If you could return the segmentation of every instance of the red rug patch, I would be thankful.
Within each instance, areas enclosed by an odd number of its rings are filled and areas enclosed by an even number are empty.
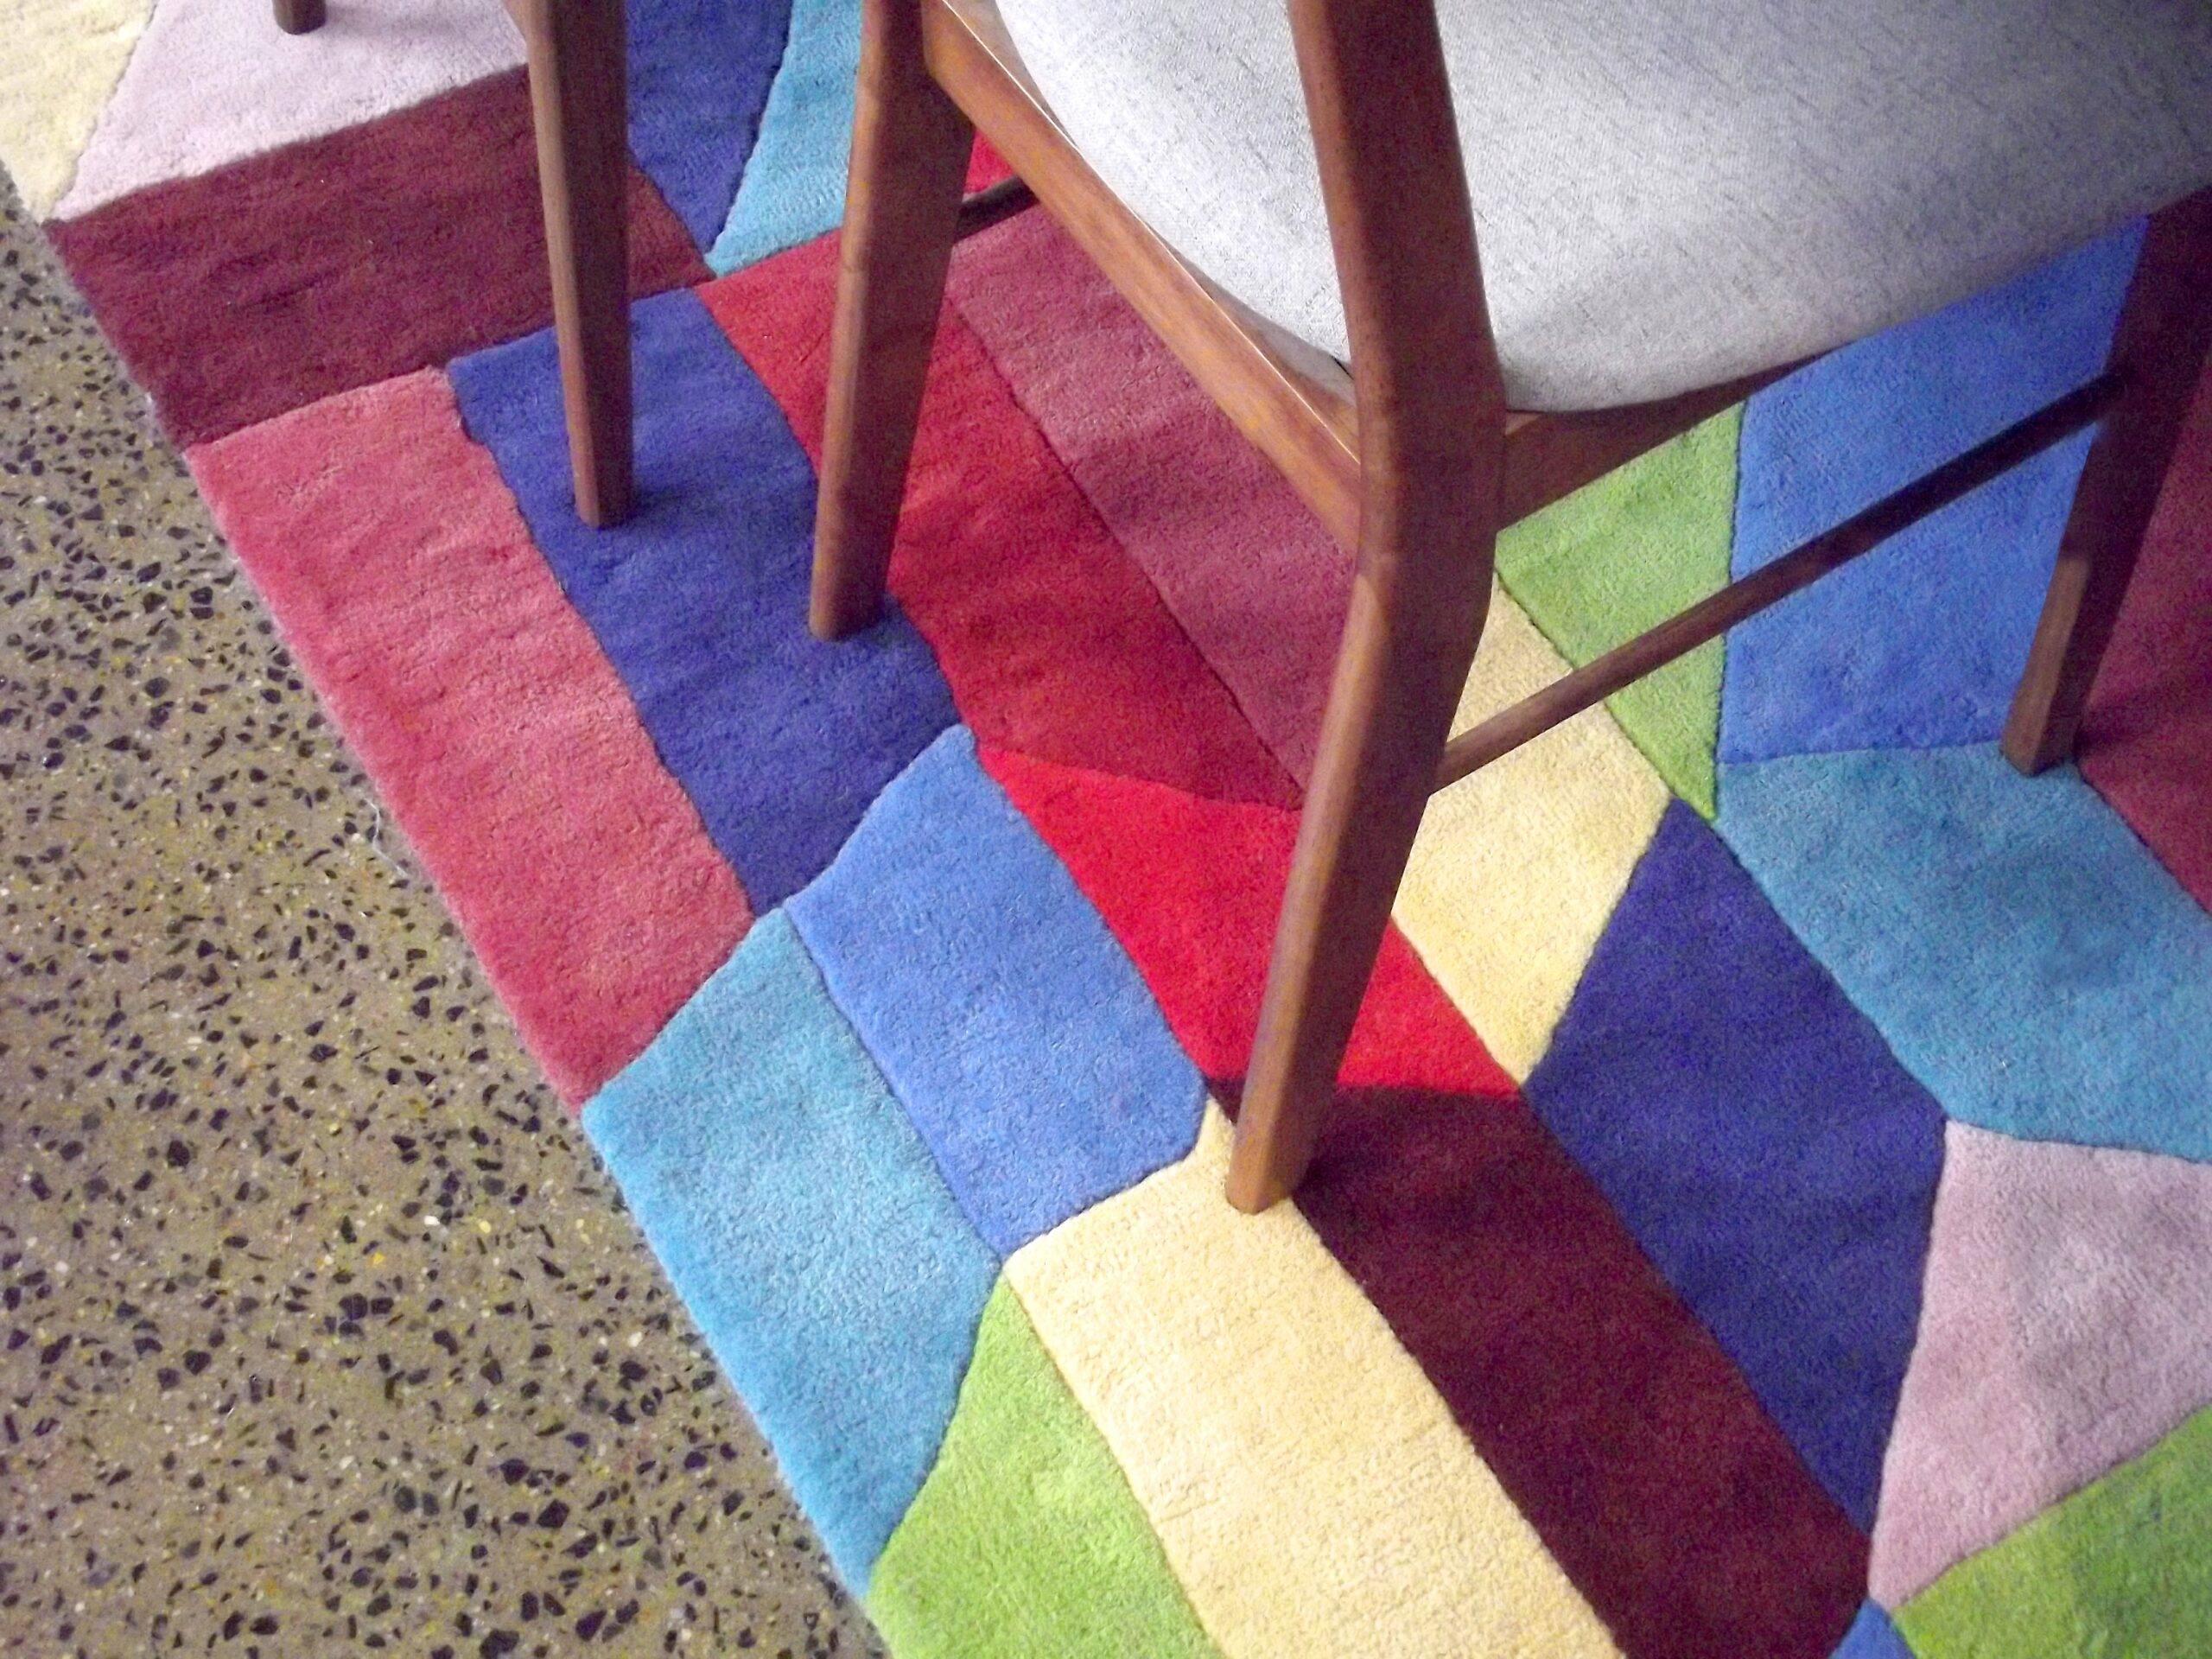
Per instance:
[[[1282,808],[1198,798],[1164,785],[1076,770],[1002,750],[984,748],[982,763],[1065,864],[1135,963],[1179,1040],[1202,1073],[1217,1084],[1243,1078],[1248,1065],[1268,957],[1296,831],[1296,813]],[[1383,1084],[1500,1097],[1513,1096],[1514,1087],[1394,926],[1388,933],[1354,1031],[1343,1075],[1346,1085]]]

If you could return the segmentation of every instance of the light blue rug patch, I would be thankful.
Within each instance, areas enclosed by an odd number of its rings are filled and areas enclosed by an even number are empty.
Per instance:
[[[1883,1609],[1870,1602],[1863,1605],[1833,1656],[1833,1659],[1915,1659],[1911,1651]]]
[[[863,1593],[875,1560],[935,1462],[999,1263],[953,1202],[930,1155],[830,1000],[788,918],[772,912],[635,1061],[588,1103],[582,1122],[681,1298],[776,1451],[785,1473],[849,1586]]]
[[[706,264],[721,275],[823,234],[841,222],[858,63],[860,0],[792,0],[789,35],[779,68],[771,86],[753,151],[722,229],[706,257]]]
[[[2212,920],[2071,767],[2024,779],[1990,746],[1785,758],[1725,768],[1719,829],[1783,915],[1951,1116],[2014,1136],[2212,1158]]]
[[[1994,480],[1819,584],[1732,630],[1726,644],[1719,757],[1725,761],[1872,747],[1936,747],[1994,739],[2021,666],[2091,435],[2085,432]],[[1742,426],[1732,571],[1739,578],[1906,485],[2101,372],[2142,237],[2139,225],[2110,234],[2006,285],[1847,347],[1753,397]]]
[[[941,736],[886,789],[830,869],[790,903],[791,915],[830,988],[937,1159],[947,1183],[983,1238],[1002,1255],[1187,1153],[1196,1141],[1204,1086],[1125,953],[1059,861],[978,765],[972,734],[957,727]]]

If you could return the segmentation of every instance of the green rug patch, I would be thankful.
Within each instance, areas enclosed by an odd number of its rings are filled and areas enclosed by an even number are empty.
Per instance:
[[[1498,538],[1497,570],[1503,585],[1564,657],[1578,667],[1726,584],[1729,575],[1741,408],[1725,411],[1509,529]],[[1716,639],[1615,694],[1607,702],[1617,721],[1675,792],[1710,819],[1716,810],[1714,754],[1719,728],[1723,645]]]
[[[2199,1655],[2212,1649],[2212,1413],[2207,1407],[2147,1451],[2048,1510],[1998,1543],[1956,1565],[1899,1610],[1895,1621],[1920,1659],[2080,1659],[2080,1656]]]
[[[899,1659],[1116,1659],[1139,1653],[1149,1659],[1217,1659],[1117,1462],[1065,1385],[1014,1295],[1002,1279],[989,1298],[938,1460],[875,1565],[868,1609]]]

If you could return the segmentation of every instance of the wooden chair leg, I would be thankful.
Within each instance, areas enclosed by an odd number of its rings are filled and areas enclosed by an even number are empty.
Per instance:
[[[1490,591],[1492,531],[1480,525],[1455,550],[1366,564],[1354,588],[1269,965],[1255,1049],[1242,1100],[1227,1187],[1230,1202],[1244,1211],[1262,1211],[1294,1190],[1308,1164],[1388,921],[1483,626]]]
[[[879,614],[922,394],[956,230],[973,129],[931,78],[925,63],[917,0],[864,0],[861,49],[835,320],[809,619],[817,636],[835,640],[871,625]]]
[[[274,0],[274,14],[276,25],[283,32],[293,35],[309,33],[321,27],[326,20],[325,0]]]
[[[2212,345],[2212,191],[2204,191],[2159,213],[2150,225],[2114,340],[2112,361],[2128,378],[2090,447],[2024,671],[2002,734],[2001,750],[2017,768],[2031,776],[2072,756],[2082,717]]]
[[[628,516],[632,497],[632,406],[626,200],[628,163],[623,0],[518,0],[513,10],[525,38],[558,348],[577,511],[593,526],[611,525]]]

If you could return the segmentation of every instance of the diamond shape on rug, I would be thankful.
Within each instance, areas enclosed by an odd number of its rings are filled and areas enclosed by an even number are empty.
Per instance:
[[[199,486],[294,652],[430,874],[531,1051],[564,1097],[577,1103],[631,1059],[727,955],[750,920],[745,895],[682,791],[662,766],[620,680],[555,582],[486,452],[467,440],[445,378],[429,370],[332,398],[189,452]]]
[[[791,902],[790,912],[830,989],[931,1149],[962,1206],[990,1245],[1002,1255],[1187,1152],[1199,1119],[1203,1086],[1128,960],[1058,861],[976,763],[973,736],[957,727],[940,738],[884,791],[828,871]]]
[[[1719,829],[1785,919],[1952,1116],[2015,1135],[2212,1158],[2212,1091],[2206,1087],[2212,1039],[2212,921],[2071,767],[2024,779],[1991,747],[1796,756],[1724,769]]]
[[[1205,1627],[1226,1654],[1324,1656],[1542,1653],[1548,1659],[1617,1653],[1609,1634],[1454,1424],[1441,1399],[1291,1204],[1247,1217],[1223,1202],[1229,1127],[1215,1109],[1189,1157],[1035,1241],[1010,1258],[1005,1270],[1053,1362],[1121,1464]]]
[[[1719,753],[1724,762],[1872,747],[1927,747],[1994,740],[2022,663],[2090,435],[2058,445],[1906,531],[1853,566],[1729,632]],[[2142,235],[2140,224],[2094,242],[2002,287],[1848,346],[1753,396],[1743,417],[1733,573],[1748,574],[2100,372]]]
[[[102,114],[56,212],[72,219],[151,184],[194,175],[382,116],[522,63],[523,41],[503,8],[477,0],[389,0],[332,8],[323,26],[307,36],[289,36],[276,29],[264,6],[161,0]]]
[[[1605,1198],[1522,1103],[1372,1087],[1339,1093],[1296,1205],[1429,1377],[1481,1458],[1624,1648],[1639,1659],[1709,1659],[1719,1654],[1827,1655],[1865,1593],[1866,1540],[1809,1471],[1716,1341],[1661,1276]]]
[[[1594,1180],[1662,1273],[1728,1352],[1822,1483],[1861,1528],[1872,1527],[1885,1446],[1920,1312],[1920,1276],[1942,1151],[1942,1112],[1785,925],[1711,829],[1685,804],[1674,804],[1635,872],[1527,1093],[1539,1116]]]
[[[1298,815],[1283,808],[1199,798],[1161,785],[1072,768],[1002,750],[985,749],[982,762],[1066,868],[1141,972],[1181,1046],[1217,1087],[1241,1082],[1249,1062],[1274,926],[1288,871]],[[1394,927],[1388,931],[1341,1070],[1343,1085],[1383,1084],[1503,1097],[1515,1090]]]
[[[814,493],[813,474],[774,404],[689,291],[654,297],[633,310],[639,501],[632,518],[611,531],[590,529],[575,516],[557,366],[548,333],[458,360],[451,370],[468,430],[490,448],[556,576],[626,682],[661,754],[761,909],[779,903],[825,868],[877,791],[955,719],[950,697],[923,642],[895,608],[863,636],[832,645],[813,639],[805,624]]]
[[[892,589],[933,649],[963,720],[985,743],[1096,770],[1150,778],[1199,795],[1293,804],[1298,791],[1136,563],[1115,541],[1013,396],[971,330],[948,312],[938,334],[890,577]],[[709,284],[700,296],[788,414],[794,429],[818,463],[836,245],[823,240]]]
[[[2047,1505],[2145,1448],[2212,1396],[2212,1168],[2149,1154],[2019,1141],[1954,1123],[1935,1218],[1920,1332],[1888,1452],[1871,1573],[1873,1595],[1893,1607],[1967,1554],[1990,1545]]]
[[[1989,1550],[1962,1563],[1899,1611],[1896,1621],[1921,1659],[2076,1659],[2090,1655],[2164,1659],[2212,1651],[2212,1408],[2198,1413],[2140,1457],[2069,1497]]]
[[[632,153],[699,247],[712,243],[729,211],[759,136],[764,108],[785,54],[793,0],[626,0],[630,138]]]
[[[582,1122],[689,1312],[775,1448],[783,1470],[849,1586],[864,1593],[879,1554],[935,1463],[998,1263],[961,1213],[920,1141],[829,997],[787,917],[768,914],[647,1051],[588,1103]]]
[[[0,59],[0,158],[32,216],[43,219],[67,188],[79,154],[95,130],[100,112],[128,63],[152,10],[152,0],[0,0],[0,27],[10,48]]]
[[[99,321],[180,445],[207,440],[342,390],[391,378],[544,326],[551,313],[539,193],[524,75],[505,73],[386,117],[194,176],[158,184],[49,229]],[[632,285],[641,293],[698,281],[706,274],[685,232],[645,176],[632,168],[629,192]]]
[[[1201,1659],[1215,1654],[1113,1454],[1068,1390],[1014,1293],[1002,1280],[984,1309],[972,1358],[936,1465],[877,1561],[868,1592],[868,1611],[899,1659]]]
[[[1399,927],[1503,1069],[1523,1077],[1541,1057],[1611,912],[1670,798],[1667,787],[1603,707],[1587,710],[1431,798],[1394,910]],[[1517,605],[1498,590],[1453,727],[1459,732],[1563,675],[1568,668]]]
[[[1915,1659],[1883,1608],[1871,1602],[1863,1605],[1831,1659]]]

